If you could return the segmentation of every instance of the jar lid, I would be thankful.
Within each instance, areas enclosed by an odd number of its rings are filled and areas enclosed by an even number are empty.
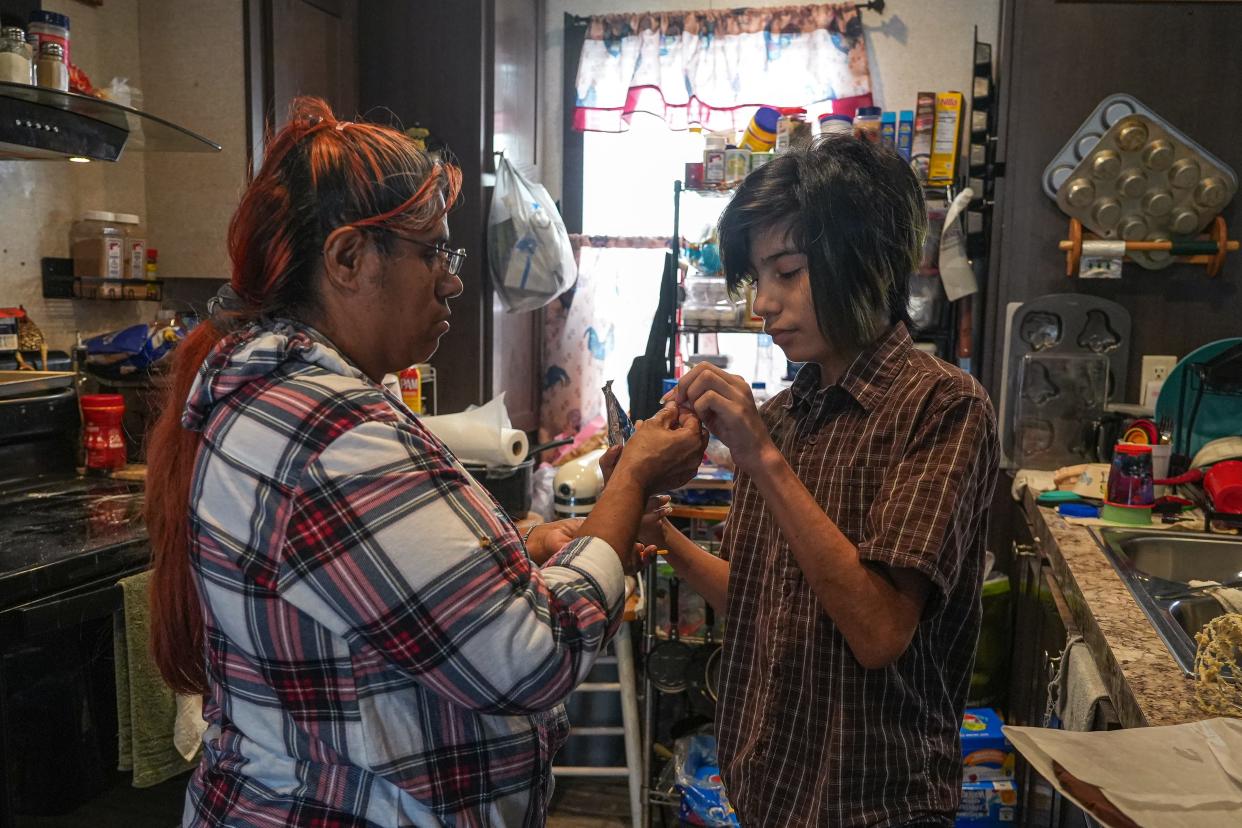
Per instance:
[[[25,43],[26,39],[25,31],[22,28],[13,26],[7,26],[0,29],[0,37]]]
[[[40,46],[40,54],[57,58],[63,59],[65,54],[62,44],[52,41],[43,41]]]
[[[92,221],[113,222],[116,218],[112,212],[106,211],[85,211],[82,215],[82,220],[87,221]]]
[[[115,213],[114,218],[116,222],[124,224],[138,224],[140,221],[139,216],[135,214],[123,213]]]
[[[882,107],[870,106],[872,107],[858,107],[857,114],[861,116],[880,116],[882,112]]]
[[[120,394],[91,394],[80,397],[82,407],[94,409],[103,408],[109,408],[124,405],[124,397]]]
[[[1119,453],[1129,455],[1134,455],[1151,454],[1151,445],[1120,442],[1115,445],[1115,453]]]
[[[851,116],[840,113],[824,113],[819,116],[819,122],[822,124],[831,121],[839,121],[847,124],[852,123],[853,119]]]
[[[49,25],[58,26],[66,29],[70,29],[70,21],[68,16],[54,11],[35,10],[30,12],[29,23],[41,23]]]

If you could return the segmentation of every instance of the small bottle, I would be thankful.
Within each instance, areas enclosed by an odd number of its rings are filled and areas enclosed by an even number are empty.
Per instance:
[[[417,365],[413,365],[402,371],[398,375],[402,399],[408,408],[415,414],[423,414],[422,399],[421,374]]]
[[[69,74],[68,67],[64,61],[64,50],[60,43],[53,42],[43,42],[41,48],[36,67],[37,82],[40,87],[66,92],[69,88]]]
[[[145,276],[146,280],[153,281],[158,279],[158,249],[154,248],[146,248]]]
[[[833,113],[824,113],[819,118],[820,135],[853,135],[853,118],[849,115]]]
[[[857,110],[853,123],[855,136],[878,144],[881,139],[881,115],[882,111],[880,107],[862,107]]]
[[[750,150],[754,153],[765,153],[773,149],[776,138],[776,132],[781,112],[775,108],[763,106],[757,110],[746,130],[738,147]]]
[[[144,228],[141,224],[139,216],[135,214],[114,213],[116,222],[122,229],[124,236],[122,278],[131,279],[145,279],[146,245]]]
[[[20,27],[4,27],[0,32],[0,81],[12,83],[29,84],[33,83],[33,55],[31,47],[26,40],[25,33]]]

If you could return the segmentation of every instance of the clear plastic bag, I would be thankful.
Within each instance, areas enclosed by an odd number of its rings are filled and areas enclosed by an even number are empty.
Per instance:
[[[488,222],[488,262],[494,286],[505,309],[513,313],[535,310],[546,305],[573,285],[576,278],[576,267],[567,231],[552,198],[541,184],[531,181],[502,156],[496,175],[496,184]]]

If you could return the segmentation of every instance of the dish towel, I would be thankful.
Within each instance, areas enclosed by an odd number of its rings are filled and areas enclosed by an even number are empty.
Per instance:
[[[1056,675],[1048,687],[1048,701],[1045,716],[1045,726],[1053,726],[1053,716],[1060,721],[1059,729],[1072,731],[1085,732],[1092,730],[1097,708],[1101,701],[1108,699],[1108,692],[1087,646],[1081,636],[1073,636],[1068,640],[1059,662]]]
[[[1242,589],[1224,586],[1216,581],[1205,581],[1191,580],[1188,585],[1192,588],[1203,588],[1203,592],[1217,601],[1226,612],[1233,613],[1242,613]]]
[[[149,571],[121,579],[118,583],[123,592],[123,611],[114,621],[115,669],[118,724],[119,770],[133,772],[133,786],[140,788],[156,785],[194,767],[206,724],[202,718],[201,696],[176,696],[163,681],[149,653],[150,624],[148,598],[150,575]]]

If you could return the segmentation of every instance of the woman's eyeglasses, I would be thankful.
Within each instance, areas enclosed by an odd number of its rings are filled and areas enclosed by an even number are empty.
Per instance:
[[[467,255],[465,248],[451,249],[440,243],[430,243],[400,234],[392,233],[398,238],[434,251],[438,254],[438,257],[450,275],[459,275]]]

